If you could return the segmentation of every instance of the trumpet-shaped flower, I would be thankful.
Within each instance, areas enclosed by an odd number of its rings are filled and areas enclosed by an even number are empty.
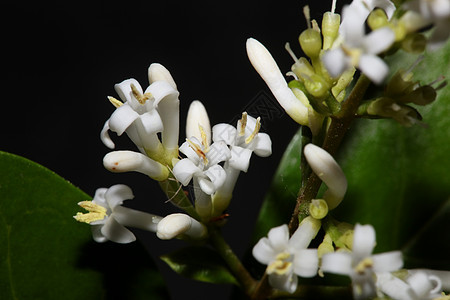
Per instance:
[[[111,116],[106,122],[102,131],[101,136],[103,143],[110,148],[114,148],[114,144],[108,134],[108,130],[115,131],[119,136],[125,132],[136,145],[142,153],[146,153],[155,156],[161,155],[163,144],[165,151],[173,155],[177,151],[178,146],[179,104],[178,97],[179,93],[174,87],[175,83],[166,69],[160,65],[152,68],[153,64],[149,69],[150,86],[144,91],[138,82],[134,79],[127,79],[120,83],[115,85],[115,89],[121,100],[109,97],[116,109]],[[157,134],[161,132],[162,140],[162,146]],[[154,81],[155,78],[163,80]]]
[[[353,66],[357,67],[369,78],[375,83],[380,84],[388,74],[389,69],[385,62],[376,55],[388,49],[395,42],[395,34],[389,27],[383,27],[372,32],[366,35],[364,27],[366,18],[372,9],[379,6],[378,2],[388,4],[390,1],[369,1],[369,6],[365,1],[355,1],[350,5],[343,8],[343,18],[340,30],[341,39],[333,48],[325,53],[322,58],[324,64],[329,73],[333,77],[337,77],[345,71]],[[390,5],[384,5],[389,17],[393,12]]]
[[[318,260],[317,249],[306,249],[311,241],[316,235],[320,228],[320,221],[307,216],[301,223],[290,239],[287,225],[283,225],[278,227],[273,228],[269,231],[268,236],[259,240],[252,250],[253,255],[257,261],[268,266],[266,271],[269,276],[269,283],[275,288],[292,293],[296,290],[298,280],[297,275],[303,277],[313,277],[317,274],[318,264]]]
[[[96,242],[105,242],[108,240],[119,243],[129,243],[135,241],[136,239],[133,233],[124,226],[137,228],[149,231],[156,232],[158,223],[161,219],[161,217],[121,206],[124,200],[130,199],[134,198],[132,191],[128,186],[119,184],[106,188],[98,188],[92,201],[83,201],[78,203],[82,208],[86,209],[89,213],[78,213],[74,217],[77,221],[87,223],[91,225],[93,237]]]
[[[370,225],[364,225],[356,224],[354,232],[352,252],[337,252],[324,254],[322,260],[321,271],[326,272],[350,276],[352,282],[354,299],[369,299],[376,296],[375,273],[391,272],[400,269],[403,265],[402,255],[400,251],[395,251],[372,255],[373,248],[375,247],[375,229]]]
[[[423,271],[410,273],[409,276],[404,280],[403,280],[389,273],[377,273],[377,286],[380,291],[395,300],[414,300],[439,299],[442,295],[442,282],[439,277]]]

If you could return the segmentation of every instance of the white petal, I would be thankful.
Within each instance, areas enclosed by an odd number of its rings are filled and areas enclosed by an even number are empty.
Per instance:
[[[208,165],[211,166],[223,161],[225,161],[231,158],[231,154],[230,150],[224,141],[219,141],[214,143],[210,146],[209,150],[206,154],[206,156],[208,160]]]
[[[320,229],[321,225],[320,220],[315,219],[311,217],[306,217],[300,224],[297,229],[291,237],[289,241],[289,247],[291,252],[294,253],[301,249],[306,249],[309,245],[312,239],[314,239]]]
[[[211,127],[208,115],[206,110],[203,104],[200,101],[196,100],[190,104],[189,109],[187,114],[186,127],[186,138],[196,137],[198,140],[202,140],[201,132],[199,126],[201,126],[203,130],[206,135],[206,138],[208,145],[211,144]]]
[[[115,151],[109,153],[104,157],[103,162],[105,168],[113,172],[125,172],[134,171],[142,173],[147,175],[156,180],[162,181],[168,177],[168,169],[163,165],[140,153],[131,151]]]
[[[265,133],[258,133],[255,137],[253,141],[251,143],[250,149],[252,149],[254,153],[258,156],[263,157],[267,157],[271,155],[272,153],[272,142],[269,135]]]
[[[278,252],[273,248],[271,243],[268,238],[263,237],[265,238],[261,238],[253,248],[252,253],[255,259],[259,262],[266,265],[271,264],[269,263],[276,259],[275,258],[278,254]]]
[[[358,68],[370,79],[377,84],[381,84],[384,79],[387,75],[389,71],[387,64],[380,58],[378,56],[366,54],[361,56],[359,61]]]
[[[375,272],[389,272],[398,270],[403,267],[403,259],[401,251],[390,251],[392,252],[387,252],[373,255],[372,257],[374,265],[373,269],[374,269]]]
[[[113,211],[116,206],[117,206],[122,204],[124,200],[131,199],[135,198],[131,189],[131,188],[123,184],[116,184],[118,185],[111,186],[105,193],[105,198],[109,206]]]
[[[124,226],[131,227],[153,232],[156,232],[157,228],[157,225],[162,218],[159,216],[140,211],[121,206],[117,206],[114,211],[114,217],[118,223]]]
[[[302,249],[295,252],[294,261],[294,272],[298,275],[302,277],[313,277],[317,274],[318,268],[319,260],[317,252],[317,249]]]
[[[289,233],[288,226],[285,224],[280,226],[270,229],[268,233],[268,238],[273,249],[279,253],[285,252],[286,251],[289,239]]]
[[[441,292],[441,285],[439,280],[438,282],[430,280],[429,276],[424,272],[417,272],[410,276],[406,279],[407,282],[411,287],[419,299],[423,299],[433,291],[436,290],[440,290],[436,292]],[[435,289],[436,286],[439,289]]]
[[[109,118],[105,123],[100,135],[100,137],[102,141],[108,148],[113,149],[115,148],[115,144],[114,143],[110,137],[108,132],[110,128],[109,127]]]
[[[388,0],[372,0],[371,3],[371,10],[375,9],[376,8],[380,8],[384,10],[389,20],[390,19],[391,19],[396,9],[394,3]]]
[[[394,43],[395,39],[395,33],[388,27],[384,27],[371,32],[365,36],[362,42],[363,44],[363,49],[365,49],[367,53],[372,54],[378,54],[386,50]]]
[[[158,63],[152,63],[149,67],[148,71],[148,75],[149,83],[151,84],[156,81],[164,81],[168,82],[176,91],[177,87],[176,84],[173,78],[168,70],[162,65]]]
[[[91,225],[91,230],[94,241],[98,243],[103,243],[109,240],[101,233],[101,230],[103,226],[103,224],[101,225]]]
[[[274,273],[270,274],[269,277],[269,283],[272,287],[289,293],[293,293],[297,288],[298,282],[298,278],[292,273],[288,273],[290,272],[281,275]]]
[[[177,162],[172,171],[177,180],[181,182],[184,186],[188,185],[194,174],[201,171],[191,160],[187,159],[183,159],[178,162]]]
[[[158,223],[157,230],[157,236],[161,239],[171,239],[185,232],[190,228],[192,220],[188,215],[179,213],[175,213],[177,214],[172,214],[165,217]]]
[[[347,181],[345,175],[340,167],[331,155],[323,149],[313,144],[307,144],[304,148],[304,154],[309,164],[316,175],[327,185],[328,189],[324,197],[330,210],[338,206],[344,197],[347,189]]]
[[[210,195],[223,185],[225,181],[226,177],[226,173],[224,169],[219,165],[213,165],[205,171],[204,172],[203,174],[208,177],[211,182],[212,182],[213,186],[214,189],[212,193],[205,192]]]
[[[380,290],[385,294],[393,299],[410,300],[415,300],[416,298],[410,286],[405,282],[389,273],[381,273],[377,275],[377,285]]]
[[[118,108],[114,111],[110,118],[109,123],[110,130],[116,132],[119,136],[123,134],[128,127],[138,118],[139,118],[139,114],[138,113],[134,111],[132,107],[126,104],[124,104]]]
[[[216,124],[212,129],[212,136],[213,134],[212,140],[215,142],[219,141],[223,141],[228,145],[235,145],[235,142],[237,133],[237,129],[229,124],[221,123],[220,124]]]
[[[364,29],[366,19],[370,12],[367,6],[361,1],[353,1],[351,5],[344,6],[342,10],[342,21],[339,29],[339,33],[344,37],[345,44],[351,47],[358,47],[360,43],[364,36],[365,28]]]
[[[353,270],[352,267],[352,257],[350,253],[342,252],[336,252],[332,253],[328,253],[322,256],[321,270],[324,272],[334,273],[336,274],[347,275],[351,274]]]
[[[105,206],[103,207],[107,206],[107,203],[105,198],[105,194],[108,189],[106,188],[98,188],[95,193],[93,200],[94,203],[100,205]]]
[[[354,229],[353,248],[353,253],[356,262],[359,262],[360,260],[370,256],[375,246],[375,231],[372,225],[364,225],[356,224]]]
[[[435,270],[427,269],[412,269],[414,270],[409,270],[409,273],[413,274],[417,272],[424,272],[428,275],[437,277],[441,281],[442,287],[445,291],[450,291],[450,271]]]
[[[231,149],[231,157],[228,162],[230,167],[245,172],[247,172],[249,165],[252,152],[251,150],[247,149],[237,146],[233,146]]]
[[[352,66],[348,63],[349,61],[347,57],[341,48],[338,48],[326,51],[322,57],[322,60],[330,76],[335,78],[340,76],[345,70],[351,67]]]
[[[297,99],[287,84],[281,72],[272,56],[266,48],[258,41],[252,38],[247,39],[246,47],[248,56],[253,66],[266,83],[280,104],[292,119],[293,119],[298,123],[304,125],[308,125],[308,114],[307,107],[302,104],[302,102]]]
[[[193,149],[187,141],[186,141],[179,147],[179,151],[185,155],[187,156],[187,158],[197,165],[198,165],[200,161],[200,157],[199,156]],[[201,145],[201,143],[194,137],[193,137],[189,140],[193,143],[199,145]]]
[[[123,244],[133,242],[137,239],[136,238],[132,232],[121,225],[114,219],[113,214],[107,221],[103,227],[102,226],[101,233],[109,240],[117,243],[121,243]]]
[[[163,131],[163,124],[161,119],[157,111],[153,109],[141,115],[140,116],[140,120],[144,129],[146,134],[151,134],[161,132]]]
[[[116,92],[119,96],[124,102],[129,102],[128,105],[132,105],[135,99],[132,96],[131,84],[133,84],[140,93],[142,94],[143,92],[142,88],[138,81],[134,79],[127,79],[118,84],[115,85],[114,88]]]

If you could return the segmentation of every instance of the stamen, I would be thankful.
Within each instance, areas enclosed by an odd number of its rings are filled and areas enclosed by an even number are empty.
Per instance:
[[[364,274],[365,270],[365,269],[372,268],[373,266],[373,260],[369,257],[368,257],[364,259],[354,268],[355,272],[359,273],[360,274]]]
[[[241,125],[239,129],[239,136],[244,136],[245,134],[245,130],[247,123],[247,114],[248,113],[244,112],[242,113],[242,117],[240,121]]]
[[[403,80],[405,81],[409,81],[412,77],[413,76],[412,72],[424,58],[424,55],[420,55],[417,59],[404,73],[402,77]]]
[[[74,217],[77,221],[82,222],[89,224],[95,221],[101,220],[105,218],[107,210],[103,206],[96,204],[91,201],[83,201],[78,203],[78,205],[88,211],[89,212],[84,214],[79,212],[78,212],[76,216],[74,216]]]
[[[186,140],[191,148],[196,152],[198,156],[202,158],[206,166],[207,163],[208,165],[208,160],[205,153],[199,146],[188,139],[186,139]]]
[[[259,116],[256,120],[256,123],[255,128],[251,135],[245,139],[245,143],[248,144],[251,142],[258,133],[260,129],[261,125],[260,121],[260,117]]]
[[[119,100],[111,96],[109,96],[107,97],[111,104],[112,104],[117,108],[123,105],[123,104],[124,103]]]
[[[336,5],[337,0],[333,0],[332,2],[331,13],[334,14],[335,13]]]
[[[200,135],[201,133],[202,145],[203,145],[205,150],[204,151],[206,154],[209,150],[209,145],[207,140],[207,136],[206,133],[201,125],[199,123],[198,127],[199,125]]]
[[[308,5],[307,5],[303,7],[303,12],[307,23],[308,29],[311,29],[311,22],[310,13],[310,9]]]
[[[143,105],[148,100],[152,97],[151,93],[145,93],[142,95],[139,90],[138,90],[134,84],[130,84],[133,95],[138,101],[139,103]]]
[[[285,48],[289,54],[293,59],[296,62],[300,61],[298,59],[292,50],[290,46],[290,44],[291,43],[287,42],[286,41]]]
[[[427,85],[431,86],[437,83],[441,83],[434,89],[437,90],[438,90],[446,86],[447,82],[445,81],[445,77],[446,76],[442,75],[440,76],[430,83]]]

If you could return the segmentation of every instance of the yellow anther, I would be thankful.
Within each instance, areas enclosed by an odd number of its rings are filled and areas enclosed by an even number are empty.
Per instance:
[[[143,96],[139,90],[138,90],[134,84],[132,84],[130,85],[132,92],[133,96],[137,99],[140,104],[145,104],[145,102],[151,98],[153,98],[152,97],[151,93],[144,93]]]
[[[209,146],[206,133],[201,125],[199,123],[198,127],[199,125],[200,135],[201,133],[202,145],[203,145],[205,150],[204,151],[206,154],[209,150]]]
[[[258,133],[260,129],[261,125],[260,121],[260,117],[259,116],[256,120],[256,123],[255,128],[251,135],[245,139],[245,143],[248,144],[251,142]]]
[[[244,112],[242,113],[242,117],[240,121],[239,136],[244,136],[245,134],[245,130],[247,123],[247,114],[248,113]]]
[[[191,148],[195,151],[198,156],[203,159],[205,165],[208,164],[208,160],[206,156],[206,154],[199,146],[188,139],[186,139],[186,140]]]
[[[100,205],[96,204],[91,201],[83,201],[78,203],[79,206],[83,208],[89,212],[84,214],[79,212],[74,217],[77,221],[82,222],[89,224],[96,221],[103,220],[106,216],[107,209],[104,207]]]
[[[345,54],[351,58],[351,63],[353,66],[357,66],[359,64],[360,56],[361,58],[362,50],[360,49],[352,49],[348,48],[343,45],[341,45],[342,49]]]
[[[374,267],[373,266],[373,260],[369,257],[367,257],[359,262],[357,266],[354,268],[355,272],[360,273],[358,274],[362,274],[364,273],[366,269]]]
[[[279,275],[282,275],[287,273],[290,269],[292,265],[292,262],[286,261],[286,259],[290,258],[290,254],[285,252],[281,253],[276,256],[276,260],[269,264],[267,268],[267,273],[270,274],[275,273]]]
[[[113,97],[109,96],[107,97],[111,104],[112,104],[117,108],[123,105],[123,104],[124,103],[119,100]]]

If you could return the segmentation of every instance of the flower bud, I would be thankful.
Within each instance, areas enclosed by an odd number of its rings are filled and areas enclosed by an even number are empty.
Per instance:
[[[329,12],[325,12],[323,16],[322,23],[323,46],[323,49],[326,50],[330,48],[337,37],[339,32],[340,20],[340,15],[338,14],[333,13]]]
[[[305,30],[300,34],[299,39],[300,44],[302,49],[307,56],[311,58],[315,58],[318,57],[322,48],[322,41],[321,36],[319,31],[310,28]]]
[[[193,239],[201,239],[205,237],[207,232],[206,227],[191,217],[185,214],[180,213],[176,213],[167,216],[161,220],[158,224],[157,229],[157,236],[161,239],[165,240],[172,239],[181,235],[189,237]]]
[[[203,141],[205,137],[208,146],[211,144],[211,127],[209,118],[207,112],[205,108],[201,102],[196,100],[191,103],[187,114],[186,127],[186,136],[189,140],[192,137],[196,137],[199,141]]]
[[[423,34],[417,33],[413,33],[408,35],[407,35],[405,39],[403,40],[401,45],[403,50],[410,53],[417,54],[422,53],[425,49],[427,44],[427,40],[425,36]]]
[[[383,27],[389,25],[389,21],[386,14],[384,10],[378,8],[374,10],[373,10],[368,17],[367,22],[369,26],[372,30],[375,30]]]
[[[431,103],[435,100],[437,95],[436,90],[432,87],[428,85],[426,85],[415,89],[413,92],[401,98],[400,101],[403,102],[402,100],[404,99],[406,103],[410,102],[419,105],[426,105]]]
[[[299,78],[299,79],[303,81],[305,77],[310,77],[316,74],[313,68],[307,59],[303,57],[301,57],[301,58],[297,60],[291,68],[291,69]]]
[[[328,206],[326,201],[322,199],[313,199],[310,204],[309,209],[310,216],[316,219],[323,219],[328,213]]]
[[[149,68],[148,71],[148,75],[149,83],[151,84],[156,81],[164,81],[168,82],[176,91],[177,87],[176,84],[173,78],[168,70],[162,65],[158,63],[152,63]]]

